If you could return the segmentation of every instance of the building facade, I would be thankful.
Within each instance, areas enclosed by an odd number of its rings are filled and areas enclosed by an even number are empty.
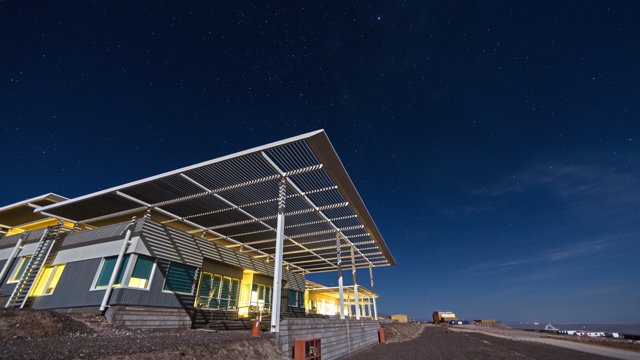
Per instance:
[[[251,318],[257,315],[270,318],[271,330],[277,332],[281,316],[377,317],[375,292],[373,288],[373,268],[392,265],[394,260],[324,132],[317,131],[72,199],[49,194],[0,208],[0,303],[7,307],[101,312],[111,321],[133,327],[189,327],[201,321]],[[305,284],[306,274],[336,270],[339,280],[339,287],[327,288],[317,284]],[[370,269],[371,292],[356,284],[356,269]],[[352,271],[354,286],[343,287],[342,269]]]

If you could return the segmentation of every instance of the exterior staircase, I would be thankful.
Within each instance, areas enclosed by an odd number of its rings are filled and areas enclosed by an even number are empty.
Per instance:
[[[19,281],[15,287],[5,306],[7,308],[23,308],[29,306],[29,294],[41,271],[44,267],[51,264],[63,240],[67,233],[60,223],[46,228],[41,237],[35,251],[31,256],[27,265]]]

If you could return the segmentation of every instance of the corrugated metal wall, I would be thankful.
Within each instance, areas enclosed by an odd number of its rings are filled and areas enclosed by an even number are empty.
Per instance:
[[[142,229],[141,238],[152,256],[186,264],[198,267],[202,267],[203,257],[239,268],[255,271],[273,277],[273,263],[268,263],[264,261],[210,242],[199,237],[192,236],[151,220],[147,219]],[[301,291],[305,291],[305,282],[304,275],[291,272],[285,269],[283,273],[283,278],[290,288]]]
[[[169,261],[160,259],[156,262],[157,266],[152,278],[149,290],[127,289],[115,289],[111,298],[110,305],[133,305],[161,307],[182,308],[188,309],[193,308],[195,297],[191,295],[177,294],[162,291],[164,285],[165,277],[169,265]]]
[[[52,295],[36,297],[32,307],[36,309],[66,308],[87,307],[96,307],[100,305],[102,298],[104,294],[104,290],[89,291],[101,262],[101,258],[82,261],[73,262],[66,264],[59,281]]]

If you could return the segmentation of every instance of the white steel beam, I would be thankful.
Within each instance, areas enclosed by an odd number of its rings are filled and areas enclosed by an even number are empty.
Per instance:
[[[344,308],[343,277],[342,270],[341,247],[341,243],[340,234],[336,231],[336,249],[338,249],[337,254],[338,279],[339,293],[339,309],[340,319],[345,320]]]
[[[370,265],[369,270],[371,288],[373,303],[373,308],[374,320],[378,320],[377,306],[376,302],[375,291],[375,287],[373,275],[373,266]]]
[[[278,217],[277,220],[276,253],[274,265],[274,274],[272,291],[273,291],[271,319],[271,332],[278,333],[280,325],[281,299],[281,293],[282,273],[284,232],[285,220],[285,211],[286,181],[284,177],[281,180],[279,188]]]
[[[360,312],[359,300],[358,295],[358,287],[356,275],[356,269],[354,251],[354,246],[351,246],[351,251],[350,249],[351,254],[352,266],[352,273],[354,288],[354,296],[356,315],[356,319],[359,320],[361,315]]]
[[[108,306],[109,299],[111,294],[118,274],[123,261],[124,256],[128,247],[132,243],[130,242],[132,232],[130,226],[134,223],[135,219],[134,217],[127,227],[125,236],[122,243],[117,259],[108,284],[103,297],[99,310],[102,312],[104,312]]]

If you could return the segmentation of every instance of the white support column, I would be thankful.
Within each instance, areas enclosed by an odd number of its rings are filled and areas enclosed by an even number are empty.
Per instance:
[[[368,316],[372,319],[373,319],[372,304],[372,298],[368,298],[367,304],[368,306]]]
[[[356,319],[360,321],[361,314],[360,309],[360,305],[358,295],[358,287],[356,273],[355,259],[354,252],[354,247],[353,244],[350,248],[350,252],[352,265],[352,274],[354,286],[354,298],[356,315]]]
[[[373,296],[372,295],[373,303],[373,316],[375,320],[378,320],[377,306],[376,301],[376,297],[374,281],[373,274],[373,267],[370,263],[369,267],[369,271],[370,279],[371,289]]]
[[[285,221],[285,217],[286,179],[283,175],[280,181],[278,199],[278,208],[276,232],[276,244],[274,266],[273,293],[271,319],[271,332],[279,332],[281,305],[281,286],[282,282],[284,233]]]
[[[350,296],[348,292],[347,293],[347,314],[350,319],[352,315],[351,306]]]
[[[128,247],[130,243],[131,233],[132,233],[130,229],[126,229],[126,234],[124,239],[117,259],[113,270],[107,287],[101,303],[100,310],[101,312],[105,311],[108,305],[109,299],[113,289],[114,284],[123,261],[124,256]],[[132,220],[132,224],[135,219]]]
[[[344,296],[343,281],[342,266],[341,247],[341,243],[340,236],[339,232],[336,232],[336,240],[338,275],[339,297],[339,309],[340,319],[345,320],[344,307]]]

